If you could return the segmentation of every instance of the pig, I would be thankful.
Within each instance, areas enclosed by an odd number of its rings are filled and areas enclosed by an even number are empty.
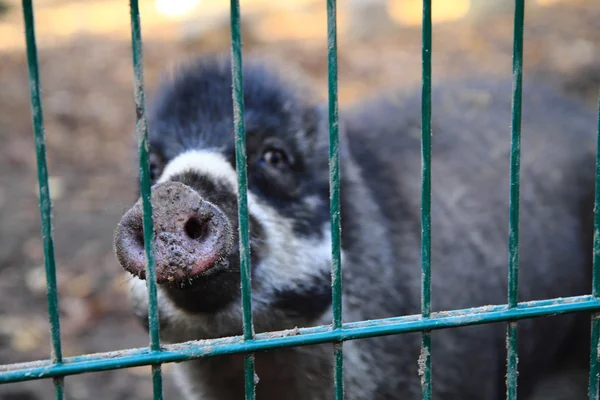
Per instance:
[[[242,335],[242,321],[239,234],[231,68],[229,56],[200,55],[162,80],[148,107],[149,145],[161,340],[168,343]],[[301,78],[294,78],[251,58],[243,66],[253,318],[255,333],[332,324],[331,236],[328,163],[329,137],[327,108]],[[386,90],[341,109],[339,124],[341,251],[344,323],[421,313],[421,90]],[[507,303],[511,109],[511,80],[482,76],[434,84],[432,94],[432,172],[431,307],[433,312]],[[541,82],[525,79],[523,90],[520,208],[519,302],[589,294],[591,286],[596,115],[576,100],[566,98]],[[432,331],[433,399],[492,400],[504,398],[506,391],[506,322]],[[420,333],[407,333],[344,342],[344,387],[347,400],[420,399]],[[518,322],[519,396],[526,399],[562,376],[569,376],[588,361],[589,315],[567,314]],[[329,343],[256,353],[257,400],[333,400],[333,346]],[[175,378],[185,399],[221,400],[240,399],[244,396],[243,355],[228,355],[176,363]],[[140,200],[124,215],[115,232],[115,254],[130,280],[130,295],[135,314],[146,328],[149,320]],[[586,379],[564,379],[573,385],[563,388],[569,399],[586,398]],[[562,398],[555,389],[543,398]]]

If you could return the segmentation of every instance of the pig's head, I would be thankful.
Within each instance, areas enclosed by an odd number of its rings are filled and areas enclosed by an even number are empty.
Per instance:
[[[149,110],[149,123],[155,253],[161,328],[166,340],[188,340],[241,333],[240,264],[237,198],[238,189],[235,155],[231,70],[230,61],[207,58],[182,68],[161,87]],[[296,86],[291,86],[259,65],[246,64],[244,71],[245,119],[247,150],[248,198],[254,321],[257,331],[286,328],[314,323],[329,313],[331,301],[331,246],[329,214],[328,147],[327,116],[322,107],[307,102]],[[115,250],[120,264],[132,277],[132,297],[137,314],[146,322],[147,301],[145,279],[146,256],[143,247],[142,204],[140,199],[122,218],[115,235]]]

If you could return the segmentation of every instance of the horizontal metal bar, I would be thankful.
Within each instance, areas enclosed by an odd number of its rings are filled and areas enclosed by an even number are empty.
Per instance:
[[[363,321],[343,324],[341,329],[333,330],[331,326],[322,326],[292,330],[257,334],[254,340],[244,341],[242,336],[188,342],[171,345],[162,345],[160,351],[152,351],[148,348],[133,349],[65,358],[62,364],[52,364],[49,360],[0,366],[0,384],[78,374],[162,363],[178,362],[221,355],[247,353],[283,348],[359,339],[380,336],[474,325],[587,311],[600,311],[600,299],[587,295],[572,297],[519,303],[517,307],[509,309],[508,305],[497,305],[450,311],[432,313],[431,318],[423,319],[421,315],[415,315],[376,320]]]

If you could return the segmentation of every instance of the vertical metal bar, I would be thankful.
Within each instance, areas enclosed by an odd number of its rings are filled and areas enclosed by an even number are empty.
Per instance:
[[[509,233],[509,260],[508,283],[508,303],[510,308],[516,307],[518,300],[519,238],[519,203],[520,181],[520,157],[521,123],[522,77],[523,45],[524,15],[524,0],[515,0],[513,66],[512,65],[513,79],[511,135],[510,176]],[[509,322],[507,329],[507,376],[506,380],[507,394],[507,400],[517,400],[518,351],[517,332],[517,322]]]
[[[63,400],[64,398],[64,379],[65,378],[62,377],[58,378],[54,378],[53,380],[55,391],[55,399],[58,400]]]
[[[593,247],[594,245],[593,254],[593,297],[600,297],[600,92],[599,90],[598,101],[598,116],[597,139],[596,168],[595,194],[594,217],[594,236]]]
[[[524,10],[524,0],[516,0],[515,12],[514,29],[513,72],[512,117],[511,156],[510,160],[511,164],[510,173],[510,209],[509,232],[509,290],[508,294],[510,307],[516,307],[518,300],[518,272],[519,250],[519,222],[520,158],[521,118],[522,78],[523,40]]]
[[[336,15],[336,0],[327,0],[328,31],[328,86],[329,122],[329,163],[330,185],[330,214],[332,249],[332,274],[333,304],[333,326],[335,330],[341,328],[342,322],[342,304],[341,299],[342,295],[341,270],[341,234],[340,211],[339,157],[338,108],[338,82]]]
[[[599,393],[600,393],[599,386],[599,357],[600,335],[600,316],[598,313],[594,313],[591,318],[592,322],[590,348],[590,364],[589,387],[588,394],[589,392],[589,400],[597,400],[600,398]]]
[[[421,296],[422,318],[429,318],[431,311],[430,301],[431,295],[431,67],[432,33],[431,0],[423,0],[422,29],[422,143],[421,147],[422,165],[422,175],[421,198],[422,205],[421,220],[422,227],[421,236],[422,278]],[[431,360],[431,341],[430,332],[423,332],[421,352],[419,360],[419,372],[421,376],[422,400],[430,400],[432,391]]]
[[[343,342],[333,342],[334,360],[334,400],[344,400],[344,387],[343,364]]]
[[[239,0],[231,0],[230,12],[231,24],[232,52],[232,89],[234,120],[237,176],[238,180],[238,208],[241,282],[243,317],[243,332],[245,340],[253,340],[254,332],[252,317],[250,255],[247,191],[247,172],[246,137],[244,115],[244,98],[242,60],[242,48]],[[254,354],[247,354],[245,358],[245,400],[253,400],[255,396],[255,377]]]
[[[149,166],[149,153],[147,121],[145,114],[145,98],[143,72],[143,62],[140,20],[138,0],[130,0],[131,28],[132,50],[134,74],[134,95],[136,110],[136,127],[138,140],[140,163],[140,175],[141,193],[143,208],[143,221],[144,245],[148,262],[146,266],[146,278],[149,302],[149,316],[150,348],[154,351],[160,351],[160,343],[159,320],[157,302],[157,289],[153,240],[154,236],[152,214],[150,173]],[[152,365],[152,376],[154,395],[155,400],[162,400],[162,377],[160,364]]]
[[[40,92],[39,67],[38,62],[33,8],[31,0],[23,0],[22,4],[26,35],[26,41],[29,76],[29,82],[36,154],[40,202],[40,208],[45,264],[47,299],[51,336],[51,358],[54,363],[59,364],[63,361],[60,332],[60,323],[56,277],[56,269],[52,231],[52,207],[49,189],[43,114]],[[54,378],[55,390],[55,399],[60,400],[64,398],[63,378]]]
[[[512,400],[517,400],[517,377],[518,371],[517,369],[518,359],[517,327],[516,322],[509,322],[507,329],[507,347],[508,351],[507,360],[508,371],[506,380],[507,390],[507,399]]]
[[[331,269],[332,285],[333,329],[342,329],[342,281],[341,258],[341,227],[340,204],[339,146],[338,117],[338,79],[337,48],[337,7],[336,0],[327,0],[327,29],[328,51],[328,68],[329,142],[330,208],[330,215],[332,250],[332,265]],[[336,400],[342,400],[344,396],[343,371],[343,342],[334,343],[334,392]]]
[[[596,168],[594,218],[593,279],[593,297],[600,297],[600,92],[599,90],[598,101],[598,116],[597,139]],[[589,400],[597,400],[600,398],[599,377],[599,357],[600,335],[600,314],[594,313],[591,318],[590,366],[589,385]]]

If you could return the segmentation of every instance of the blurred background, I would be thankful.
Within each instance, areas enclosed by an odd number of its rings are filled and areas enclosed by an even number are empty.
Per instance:
[[[135,201],[136,175],[135,123],[128,0],[35,0],[35,11],[51,190],[54,206],[54,228],[64,356],[146,346],[149,338],[133,318],[126,296],[127,284],[112,252],[112,233],[122,213]],[[19,0],[0,0],[0,364],[48,358],[50,349],[36,175],[22,12]],[[384,88],[419,85],[421,76],[421,0],[339,0],[338,4],[339,88],[341,106]],[[600,7],[597,0],[527,0],[525,35],[525,79],[536,76],[553,84],[570,96],[581,98],[591,109],[595,108],[600,80]],[[511,76],[513,2],[505,0],[433,0],[433,81],[483,73]],[[243,35],[245,56],[255,56],[307,75],[320,97],[327,99],[326,1],[322,0],[241,0]],[[176,63],[205,51],[230,51],[229,0],[140,0],[144,45],[145,84],[150,97],[161,73]],[[67,377],[66,390],[69,399],[151,399],[149,367]],[[54,398],[50,380],[0,386],[0,400],[29,400]],[[178,398],[165,365],[165,398]],[[510,123],[506,121],[507,141]]]

